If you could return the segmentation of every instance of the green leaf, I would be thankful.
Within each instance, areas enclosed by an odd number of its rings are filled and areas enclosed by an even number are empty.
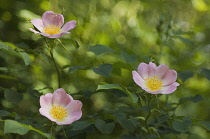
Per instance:
[[[126,92],[130,97],[133,101],[135,103],[139,102],[138,101],[138,96],[136,94],[132,93],[128,90],[126,88]]]
[[[83,121],[77,121],[75,122],[74,122],[72,126],[72,130],[82,130],[88,127],[92,124],[91,122]]]
[[[181,36],[174,36],[172,37],[177,38],[181,40],[182,42],[191,46],[194,46],[195,45],[194,42],[187,38],[185,38]]]
[[[170,115],[161,115],[157,117],[158,123],[160,124],[168,120],[169,116]]]
[[[115,89],[123,90],[123,88],[122,88],[117,84],[110,84],[103,83],[99,84],[96,90],[96,91],[100,90],[104,90]]]
[[[11,133],[16,133],[22,135],[26,134],[29,130],[32,130],[40,134],[48,139],[54,139],[50,134],[46,133],[43,132],[29,125],[19,123],[19,122],[12,120],[4,120],[4,134]]]
[[[31,61],[29,55],[27,53],[19,51],[19,52],[21,55],[23,59],[26,66],[30,65],[31,63]]]
[[[16,133],[22,135],[26,134],[29,130],[29,127],[24,126],[21,124],[13,120],[5,120],[4,125],[4,134],[11,133]]]
[[[193,72],[189,71],[182,71],[184,72],[179,72],[178,75],[180,79],[184,82],[189,78],[193,76],[195,74]]]
[[[98,67],[98,68],[93,67],[92,70],[97,74],[107,77],[109,76],[112,70],[113,69],[111,64],[102,64],[104,65],[100,64]]]
[[[210,79],[210,70],[205,68],[201,69],[201,74],[203,74],[209,81]]]
[[[90,68],[90,66],[70,66],[69,70],[67,71],[70,72],[78,70],[85,70]]]
[[[10,114],[10,112],[4,110],[0,110],[0,117],[6,116]]]
[[[20,102],[23,98],[23,95],[16,92],[12,90],[8,89],[7,88],[4,92],[4,96],[6,100],[10,102],[15,103],[15,104]]]
[[[46,55],[42,53],[39,54],[39,55],[42,60],[48,64],[49,64],[49,61]]]
[[[179,103],[183,103],[187,101],[190,101],[196,103],[203,100],[203,97],[200,95],[198,94],[192,97],[184,97],[179,100]]]
[[[0,71],[9,71],[10,69],[6,67],[0,67]]]
[[[0,49],[4,49],[9,50],[11,48],[5,44],[6,43],[0,42]]]
[[[184,119],[182,120],[177,120],[172,123],[172,125],[175,130],[183,133],[187,132],[188,128],[192,125],[192,121],[189,119]]]
[[[115,124],[113,123],[107,123],[107,124],[102,120],[98,119],[95,121],[95,125],[98,130],[103,133],[108,134],[112,133],[113,129],[115,126]]]
[[[210,130],[210,121],[202,121],[197,123],[199,124],[208,130]]]
[[[127,53],[123,51],[121,51],[121,56],[125,59],[126,63],[132,63],[136,62],[137,58],[135,55],[130,55]]]
[[[130,131],[134,131],[135,129],[135,128],[132,122],[126,119],[126,115],[123,113],[119,113],[115,114],[115,115],[117,119],[117,120],[122,127]]]
[[[91,51],[97,55],[103,54],[106,53],[111,53],[115,51],[109,47],[108,47],[104,45],[96,45],[91,47],[90,47],[89,51]]]

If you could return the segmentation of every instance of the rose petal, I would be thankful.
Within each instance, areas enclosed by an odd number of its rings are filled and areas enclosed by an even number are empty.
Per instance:
[[[139,75],[144,79],[147,79],[148,77],[148,68],[149,68],[148,64],[144,63],[140,63],[138,67],[138,71]]]
[[[76,27],[76,21],[70,21],[66,23],[65,23],[61,30],[63,31],[61,32],[67,32],[72,29]]]
[[[41,33],[31,28],[28,29],[36,34],[40,34]]]
[[[173,92],[178,88],[176,87],[180,85],[180,84],[176,82],[175,82],[167,86],[164,86],[162,89],[161,95],[162,94],[169,94]]]
[[[75,121],[80,119],[82,116],[82,111],[81,109],[82,105],[81,101],[76,100],[72,100],[66,108],[67,108],[68,114],[69,116],[65,118],[62,122],[59,121],[55,122],[59,125],[68,124],[70,124]]]
[[[51,117],[49,113],[49,110],[44,108],[40,108],[39,110],[40,114],[46,117],[50,120],[55,122],[56,120]],[[51,108],[50,107],[50,109],[51,109]]]
[[[150,62],[149,64],[148,71],[148,75],[149,77],[154,76],[156,76],[156,73],[155,75],[157,67],[156,66],[154,63]]]
[[[145,88],[144,89],[147,93],[154,94],[158,94],[162,92],[162,90],[152,91],[149,90]]]
[[[30,21],[32,22],[31,23],[41,32],[42,32],[44,27],[43,23],[41,19],[34,19]]]
[[[60,88],[60,89],[55,90],[52,97],[53,105],[56,106],[61,106],[66,107],[73,99],[71,96],[66,93],[64,89]]]
[[[59,14],[54,14],[54,12],[50,11],[46,11],[42,16],[42,20],[45,27],[49,25],[54,25],[58,27],[62,27],[62,26],[64,23],[64,19],[63,15]]]
[[[135,83],[141,87],[143,87],[144,82],[145,82],[141,76],[139,75],[140,74],[135,71],[132,71],[133,79]]]
[[[52,94],[51,93],[47,93],[47,94],[41,96],[40,99],[40,104],[41,108],[45,108],[48,109],[52,107]]]
[[[174,70],[168,70],[166,74],[163,76],[161,80],[163,81],[163,86],[166,86],[171,84],[175,82],[177,78],[177,72]]]
[[[158,66],[156,70],[156,73],[155,73],[161,80],[168,71],[169,69],[169,67],[163,64],[162,64]]]
[[[48,38],[58,38],[66,34],[69,34],[71,32],[61,32],[63,33],[50,35],[49,34]]]

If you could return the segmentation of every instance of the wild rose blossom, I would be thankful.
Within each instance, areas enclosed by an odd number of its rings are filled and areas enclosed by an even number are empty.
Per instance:
[[[40,34],[49,38],[58,38],[66,34],[70,33],[68,31],[76,27],[76,21],[70,21],[65,24],[64,23],[64,19],[63,15],[59,14],[55,14],[55,13],[51,11],[47,11],[42,15],[42,19],[35,19],[31,20],[31,22],[40,32],[37,31],[31,28],[29,28],[31,31],[37,34]]]
[[[70,95],[66,93],[64,89],[60,88],[60,89],[55,90],[53,94],[52,93],[48,93],[40,97],[40,103],[41,107],[39,110],[40,114],[46,117],[50,120],[57,123],[59,125],[70,124],[75,121],[80,119],[82,115],[82,110],[81,112],[82,105],[81,101],[77,100],[73,100],[73,99]]]
[[[134,82],[138,85],[144,90],[149,93],[154,94],[169,94],[175,91],[179,85],[179,83],[175,82],[177,78],[177,72],[174,70],[170,70],[169,67],[163,64],[162,64],[157,67],[154,63],[150,62],[149,64],[144,63],[140,63],[140,64],[138,67],[138,71],[132,71],[133,77]]]

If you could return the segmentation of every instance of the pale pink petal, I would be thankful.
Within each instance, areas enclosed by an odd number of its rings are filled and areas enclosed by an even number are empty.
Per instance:
[[[43,32],[38,34],[48,37],[51,36],[49,34],[45,33],[43,33]]]
[[[51,117],[49,113],[50,110],[49,109],[41,108],[39,110],[40,114],[46,117],[50,120],[55,122],[56,120]],[[50,107],[50,109],[51,109],[51,108]]]
[[[150,77],[153,76],[157,76],[155,75],[156,71],[157,68],[155,64],[151,62],[149,62],[148,72],[148,76]]]
[[[70,21],[66,23],[65,23],[61,30],[63,31],[61,32],[67,32],[72,29],[76,27],[76,21]]]
[[[31,28],[28,29],[36,34],[40,34],[41,33]]]
[[[135,83],[141,87],[143,87],[144,82],[145,82],[141,76],[140,76],[138,72],[134,71],[132,71],[133,79]]]
[[[163,86],[166,86],[171,84],[175,82],[177,78],[177,72],[174,70],[168,70],[166,74],[163,76],[161,80],[163,81]]]
[[[180,85],[180,84],[176,82],[175,82],[167,86],[164,86],[162,89],[161,95],[162,94],[169,94],[173,92],[178,88],[176,87]]]
[[[158,76],[161,80],[168,71],[169,69],[169,67],[163,64],[162,64],[158,66],[156,70],[156,74],[155,72],[156,76]]]
[[[30,21],[32,22],[31,23],[41,32],[42,32],[44,27],[43,23],[41,19],[34,19]]]
[[[79,120],[82,116],[82,112],[81,107],[82,109],[82,105],[81,101],[76,100],[72,100],[66,108],[67,108],[68,114],[70,116],[66,117],[63,121],[57,121],[55,122],[59,125],[67,124],[70,124],[75,121]]]
[[[41,96],[40,99],[40,104],[41,108],[46,108],[47,109],[52,107],[52,94],[51,93],[47,93],[47,94]]]
[[[144,63],[140,63],[138,67],[138,72],[140,76],[144,79],[147,79],[148,77],[148,71],[149,67],[148,64]]]
[[[59,14],[55,14],[55,13],[51,11],[47,11],[42,15],[42,19],[44,26],[53,25],[57,26],[58,27],[62,27],[64,23],[64,19],[63,15]]]
[[[143,89],[148,93],[153,94],[158,94],[162,92],[162,90],[152,91],[151,91],[146,88]]]
[[[50,35],[49,34],[48,38],[58,38],[66,34],[69,34],[71,32],[61,32],[63,33]]]
[[[60,89],[55,90],[52,97],[53,105],[56,106],[61,106],[66,107],[73,99],[71,96],[66,93],[64,89],[60,88]]]
[[[75,115],[73,113],[77,112],[81,112],[82,105],[83,105],[81,101],[77,100],[73,100],[68,104],[67,108],[66,106],[68,113],[71,115]]]

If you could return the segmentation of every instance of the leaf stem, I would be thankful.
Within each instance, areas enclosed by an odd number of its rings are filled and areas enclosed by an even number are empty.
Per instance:
[[[147,100],[148,110],[148,114],[145,120],[145,122],[146,128],[149,134],[150,134],[150,132],[148,124],[148,120],[151,114],[150,103],[150,102],[152,98],[151,94],[149,94],[149,99]]]

